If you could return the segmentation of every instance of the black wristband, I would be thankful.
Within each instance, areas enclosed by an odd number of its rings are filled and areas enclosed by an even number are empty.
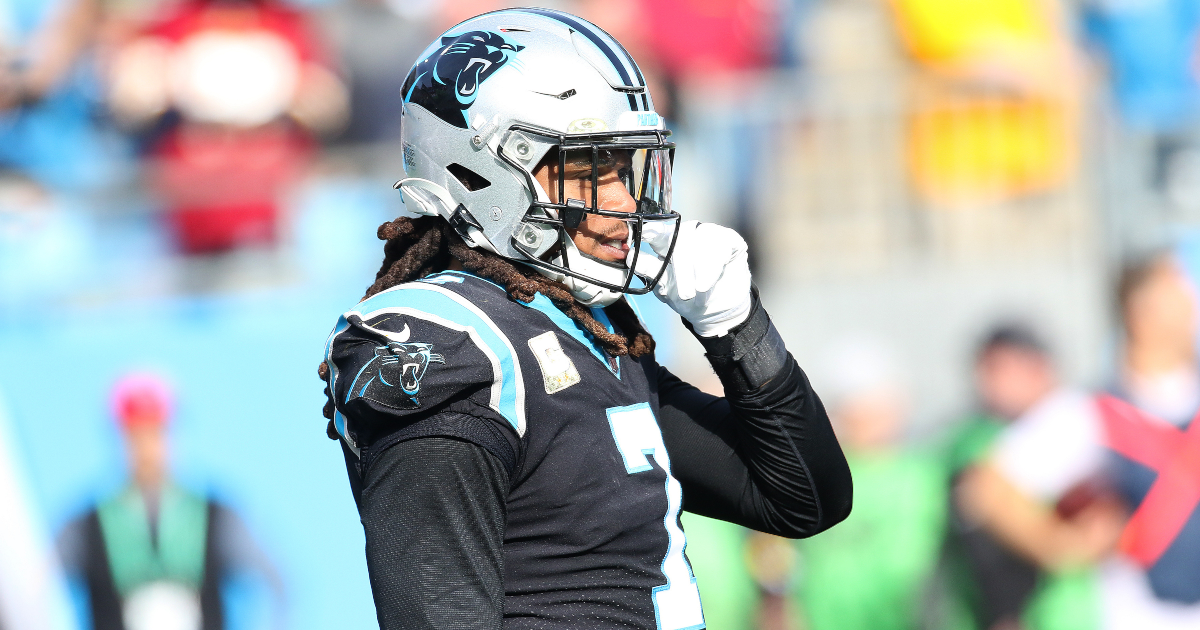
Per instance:
[[[774,378],[786,365],[788,354],[782,339],[761,304],[757,288],[752,286],[751,293],[752,303],[750,313],[745,321],[736,326],[725,335],[710,337],[695,336],[704,348],[709,361],[727,392],[746,393],[756,390]],[[684,319],[685,326],[695,334],[694,328]]]

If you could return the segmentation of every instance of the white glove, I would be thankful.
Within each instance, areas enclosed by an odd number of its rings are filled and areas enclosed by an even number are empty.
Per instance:
[[[689,322],[697,334],[703,337],[721,336],[748,318],[751,307],[751,278],[745,241],[736,231],[715,224],[687,221],[682,223],[671,258],[660,281],[653,291],[656,296]],[[648,222],[643,229],[643,245],[637,263],[637,272],[654,278],[661,266],[662,259],[670,245],[673,225],[656,225],[663,222]],[[631,264],[633,247],[626,262]]]

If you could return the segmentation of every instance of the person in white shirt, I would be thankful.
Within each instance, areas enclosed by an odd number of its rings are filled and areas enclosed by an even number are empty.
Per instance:
[[[1052,391],[1004,431],[988,461],[974,470],[966,481],[968,507],[977,520],[1020,553],[1051,572],[1098,563],[1100,620],[1103,630],[1177,630],[1200,628],[1200,473],[1200,423],[1191,422],[1200,408],[1200,380],[1195,357],[1197,296],[1179,264],[1170,256],[1160,255],[1126,267],[1116,292],[1125,339],[1119,370],[1109,391],[1096,395],[1065,387]]]

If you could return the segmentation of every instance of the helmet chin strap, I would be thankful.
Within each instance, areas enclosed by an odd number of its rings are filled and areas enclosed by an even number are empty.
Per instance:
[[[552,262],[582,274],[613,284],[622,284],[625,280],[625,272],[621,269],[605,265],[582,254],[571,239],[567,239],[567,245],[564,252],[555,257]],[[545,275],[566,285],[577,301],[588,307],[605,307],[614,303],[622,297],[623,293],[610,290],[574,277],[539,269]],[[569,264],[564,264],[564,256]]]

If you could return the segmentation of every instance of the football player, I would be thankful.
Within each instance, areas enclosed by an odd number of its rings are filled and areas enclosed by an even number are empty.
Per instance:
[[[752,288],[745,243],[733,230],[685,221],[671,209],[672,146],[634,59],[602,29],[564,12],[529,8],[491,12],[455,25],[425,51],[403,85],[402,147],[406,178],[396,183],[409,210],[424,216],[385,223],[377,233],[386,243],[384,264],[363,300],[340,318],[328,340],[320,375],[327,382],[329,435],[341,440],[366,539],[368,567],[381,628],[628,628],[671,630],[705,627],[698,591],[685,552],[680,509],[788,537],[812,536],[845,518],[851,507],[851,475],[821,403],[781,340]],[[676,311],[701,342],[725,389],[724,399],[703,393],[656,364],[653,343],[625,295],[652,293]]]

